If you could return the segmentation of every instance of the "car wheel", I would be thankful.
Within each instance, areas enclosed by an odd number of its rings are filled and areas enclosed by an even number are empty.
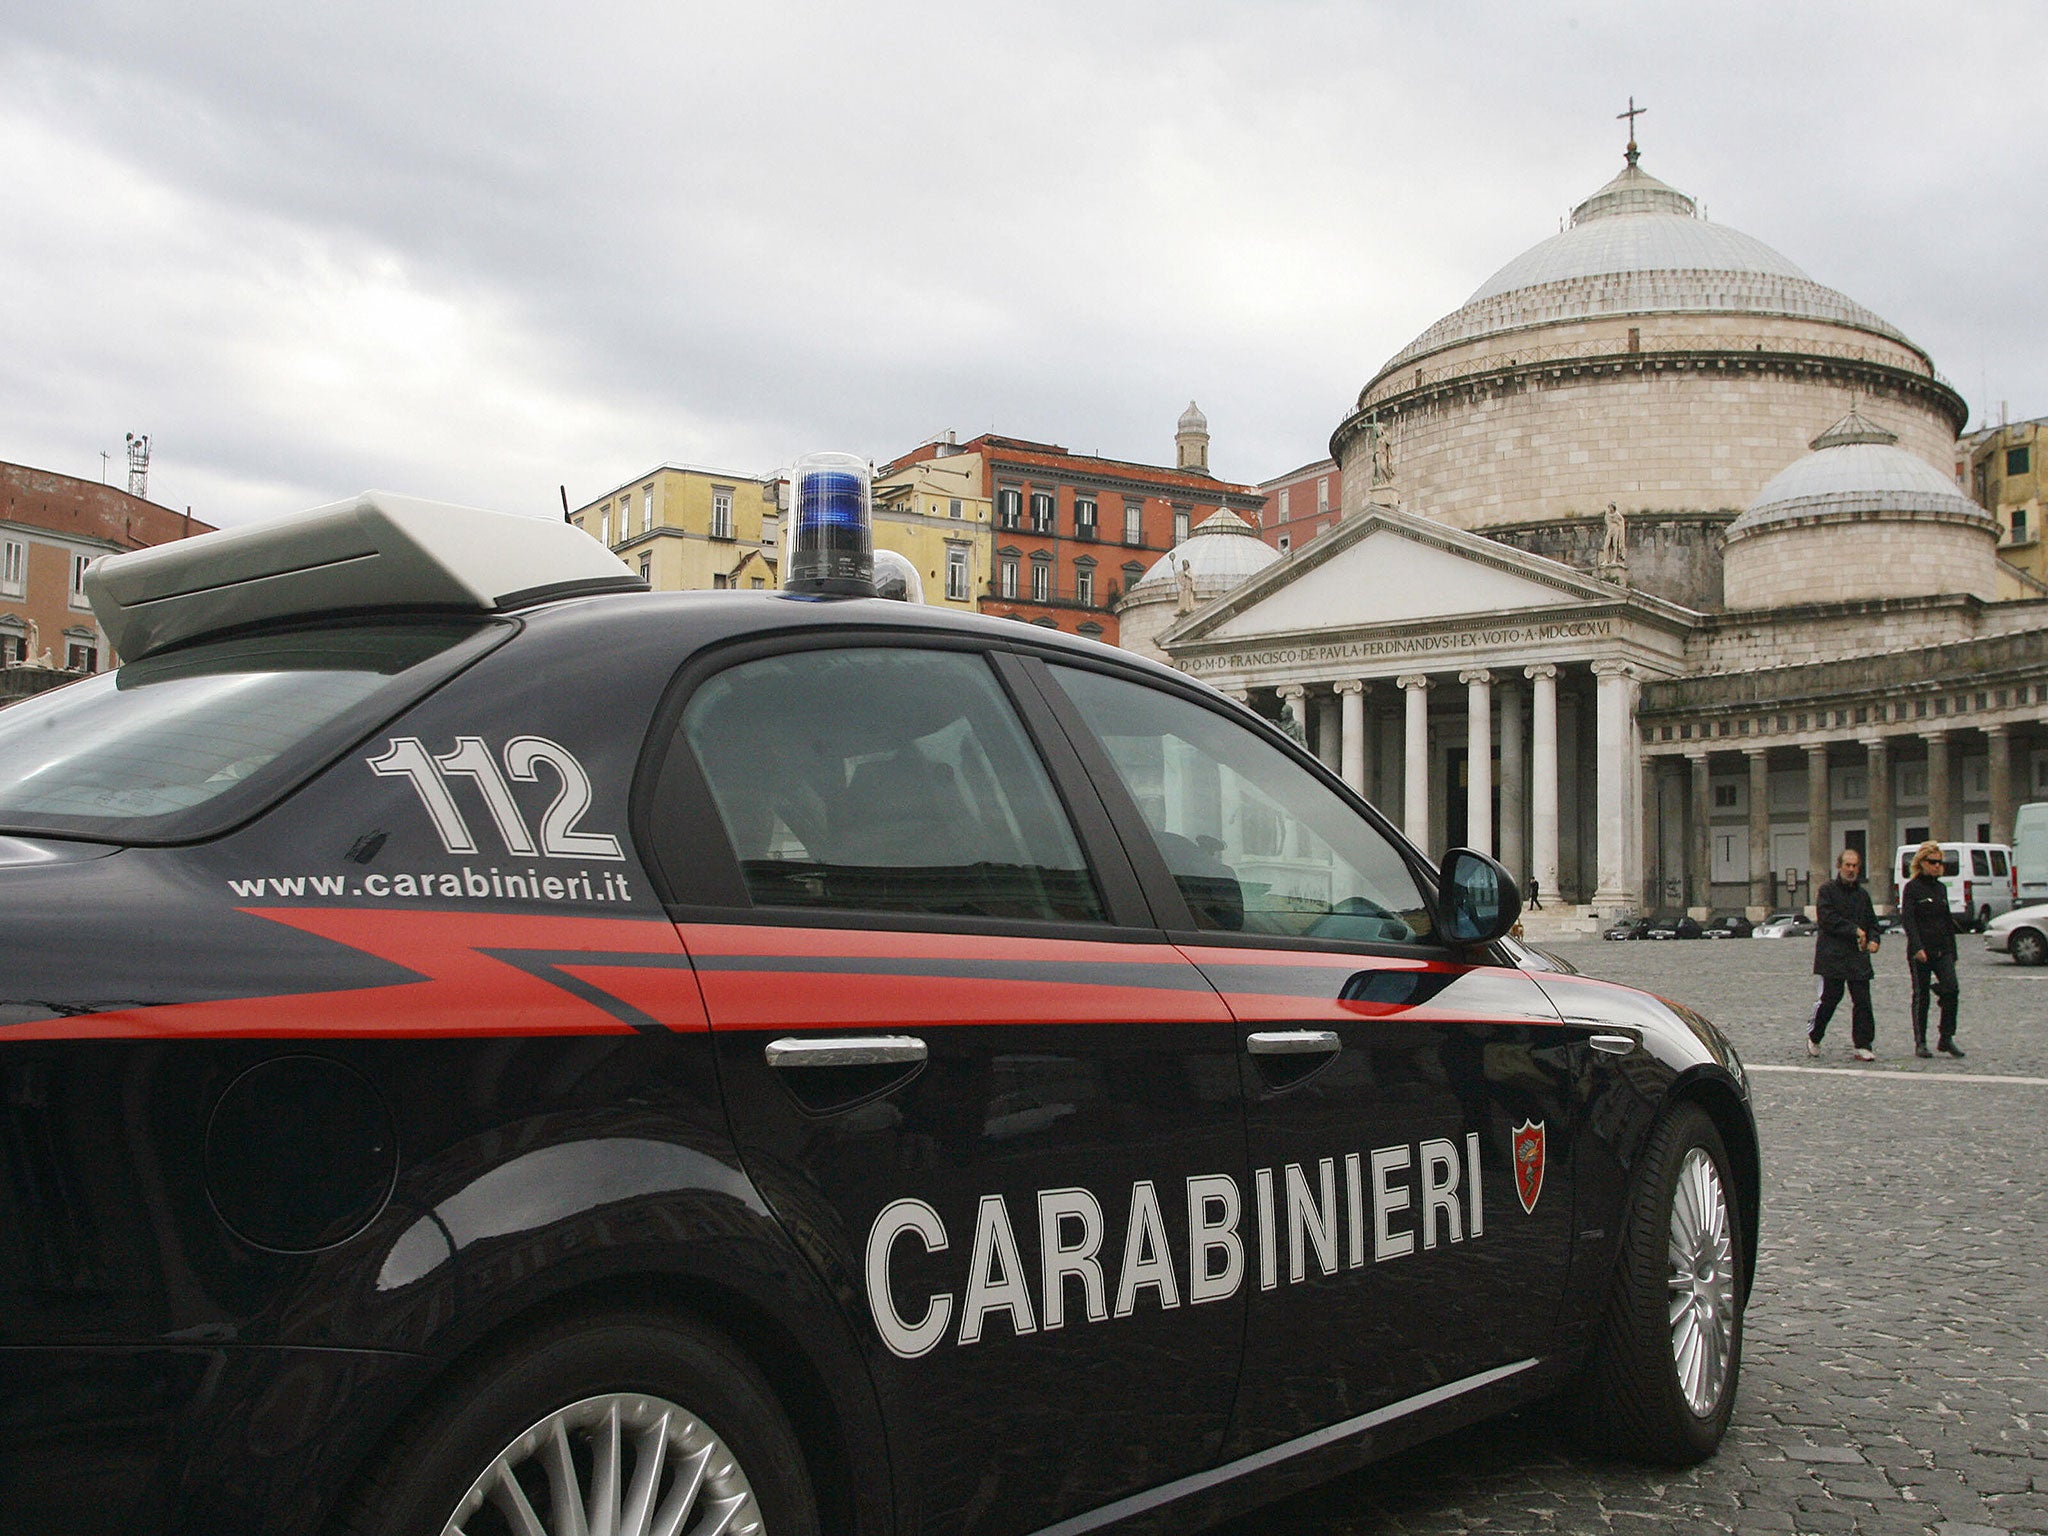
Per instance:
[[[562,1323],[470,1368],[400,1429],[356,1497],[342,1530],[367,1536],[564,1536],[602,1530],[621,1536],[714,1531],[733,1536],[816,1536],[818,1526],[806,1468],[786,1419],[760,1373],[719,1336],[660,1315],[627,1315]]]
[[[1681,1104],[1658,1123],[1641,1155],[1623,1230],[1621,1252],[1593,1355],[1579,1389],[1578,1416],[1582,1437],[1595,1449],[1665,1466],[1691,1465],[1714,1453],[1727,1427],[1736,1395],[1742,1340],[1742,1257],[1725,1150],[1713,1122],[1695,1105]]]
[[[2048,937],[2033,929],[2023,928],[2014,931],[2010,936],[2009,949],[2014,962],[2021,965],[2038,965],[2048,961]]]

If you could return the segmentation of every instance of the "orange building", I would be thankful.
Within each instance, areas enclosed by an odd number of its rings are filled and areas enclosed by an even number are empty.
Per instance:
[[[1265,516],[1259,525],[1261,538],[1284,555],[1334,527],[1341,516],[1342,471],[1333,458],[1323,458],[1259,484],[1257,489],[1265,497]]]
[[[212,530],[210,525],[107,485],[19,465],[0,463],[0,667],[23,674],[0,682],[0,703],[32,691],[67,674],[91,673],[112,667],[117,661],[83,593],[84,570],[98,556],[160,544]]]
[[[961,443],[947,433],[890,463],[878,479],[939,457],[952,459],[978,482],[979,494],[992,503],[986,579],[977,595],[980,611],[1117,643],[1119,625],[1112,606],[1157,560],[1221,505],[1253,521],[1264,498],[1250,487],[1218,481],[1209,470],[1207,421],[1192,403],[1178,424],[1175,468],[1075,454],[1062,446],[986,434]]]

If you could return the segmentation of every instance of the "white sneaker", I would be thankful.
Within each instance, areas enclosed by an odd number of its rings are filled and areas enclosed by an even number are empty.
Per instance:
[[[1856,1060],[1867,1062],[1875,1060],[1874,1052],[1866,1048],[1856,1048],[1853,1053]]]
[[[1806,1054],[1811,1058],[1817,1058],[1820,1054],[1819,1044],[1809,1035],[1806,1040]]]

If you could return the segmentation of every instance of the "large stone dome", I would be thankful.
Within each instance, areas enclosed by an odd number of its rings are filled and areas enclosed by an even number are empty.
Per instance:
[[[1898,446],[1898,437],[1854,409],[1810,443],[1811,452],[1775,475],[1726,531],[1725,580],[1729,607],[1751,609],[1820,600],[1854,600],[1967,592],[1990,601],[1995,595],[1996,522],[1926,461]]]
[[[1811,276],[1760,239],[1702,218],[1693,197],[1644,172],[1632,151],[1622,171],[1574,208],[1569,227],[1517,255],[1377,371],[1330,444],[1344,472],[1345,514],[1355,514],[1389,474],[1404,509],[1585,566],[1599,547],[1599,516],[1611,502],[1629,518],[1633,580],[1688,606],[1715,606],[1722,590],[1715,537],[1776,473],[1804,453],[1815,422],[1839,418],[1857,396],[1877,403],[1907,451],[1937,469],[1947,463],[1967,408],[1921,350],[1888,321]]]

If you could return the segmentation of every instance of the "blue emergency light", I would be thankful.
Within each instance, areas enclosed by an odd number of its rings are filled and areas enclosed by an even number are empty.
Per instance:
[[[792,540],[785,589],[792,592],[852,596],[875,596],[875,585],[868,464],[856,455],[826,452],[807,455],[798,461],[792,474],[795,503]]]

